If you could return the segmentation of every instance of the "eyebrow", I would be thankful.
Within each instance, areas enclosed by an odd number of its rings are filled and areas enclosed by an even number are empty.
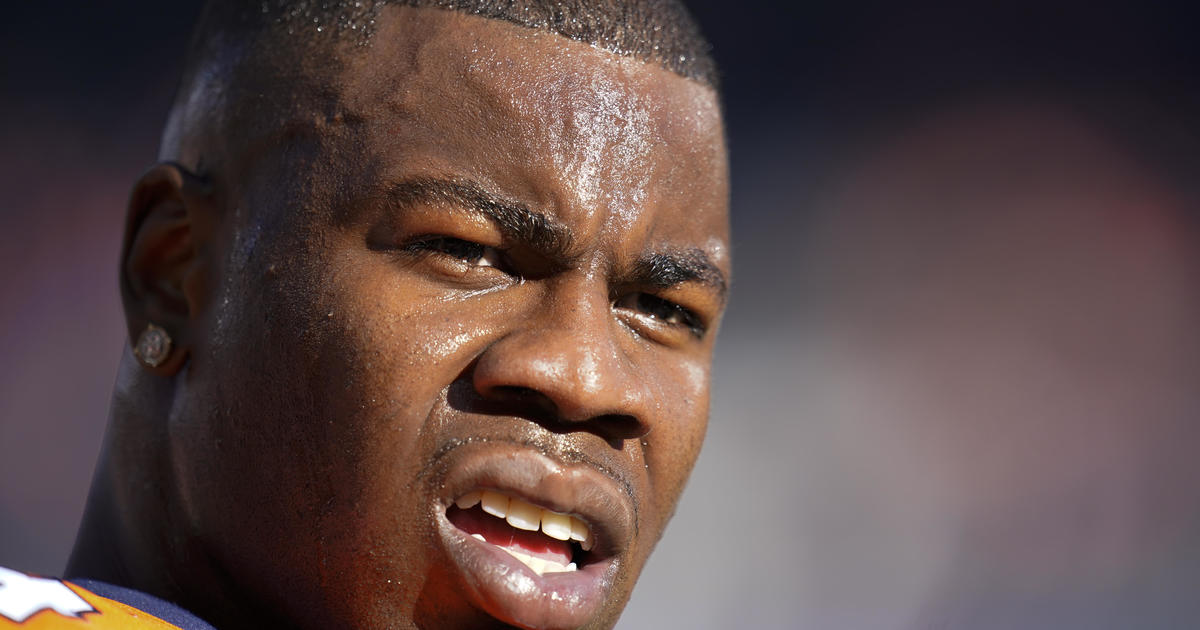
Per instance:
[[[391,187],[389,197],[398,204],[406,206],[422,203],[444,203],[476,211],[492,219],[507,238],[523,242],[558,262],[566,264],[573,259],[571,252],[575,241],[569,229],[546,215],[531,209],[525,204],[505,199],[486,190],[478,184],[470,181],[432,178],[417,178],[401,182]]]
[[[690,248],[679,251],[670,251],[651,254],[640,259],[635,266],[630,280],[635,283],[642,284],[656,288],[667,288],[689,282],[696,282],[716,289],[722,301],[726,296],[728,283],[725,275],[717,265],[712,262],[705,252],[697,248]]]
[[[492,219],[507,238],[524,242],[564,266],[569,266],[577,256],[573,254],[574,239],[570,229],[548,216],[531,209],[523,203],[509,200],[485,190],[482,186],[472,181],[424,177],[405,180],[389,188],[389,196],[397,205],[408,206],[424,203],[448,204],[476,211]],[[663,289],[690,282],[696,282],[716,289],[721,299],[725,298],[728,283],[724,273],[700,248],[655,252],[640,258],[633,267],[628,282]]]

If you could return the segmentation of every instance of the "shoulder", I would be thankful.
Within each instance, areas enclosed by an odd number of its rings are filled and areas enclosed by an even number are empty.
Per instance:
[[[134,630],[212,630],[211,626],[177,606],[138,591],[87,580],[71,581],[34,576],[0,566],[0,630],[18,629],[23,630],[61,629],[101,630],[111,628]]]

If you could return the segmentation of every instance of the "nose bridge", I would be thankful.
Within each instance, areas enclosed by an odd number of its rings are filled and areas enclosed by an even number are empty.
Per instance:
[[[614,393],[614,387],[620,387],[626,379],[628,366],[615,344],[606,288],[594,279],[576,274],[559,280],[547,296],[543,307],[524,333],[532,353],[542,355],[542,360],[558,364],[559,382],[544,387],[574,391],[574,395],[594,398]]]

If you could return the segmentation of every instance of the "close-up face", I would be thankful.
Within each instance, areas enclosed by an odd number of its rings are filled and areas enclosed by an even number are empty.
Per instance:
[[[220,211],[214,241],[198,248],[211,264],[211,303],[195,320],[190,357],[168,428],[180,530],[244,601],[265,602],[283,624],[313,627],[608,627],[614,623],[677,502],[705,435],[712,351],[730,273],[725,146],[715,91],[655,65],[543,32],[451,12],[390,7],[383,10],[369,43],[331,45],[329,67],[261,79],[281,96],[266,108],[256,100],[224,130],[237,148],[211,166],[212,202]]]

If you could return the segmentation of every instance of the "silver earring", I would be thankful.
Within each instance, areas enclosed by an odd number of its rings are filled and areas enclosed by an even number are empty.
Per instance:
[[[168,333],[164,329],[149,323],[146,328],[139,336],[133,350],[134,355],[144,364],[149,367],[157,367],[165,361],[171,352],[172,340]]]

